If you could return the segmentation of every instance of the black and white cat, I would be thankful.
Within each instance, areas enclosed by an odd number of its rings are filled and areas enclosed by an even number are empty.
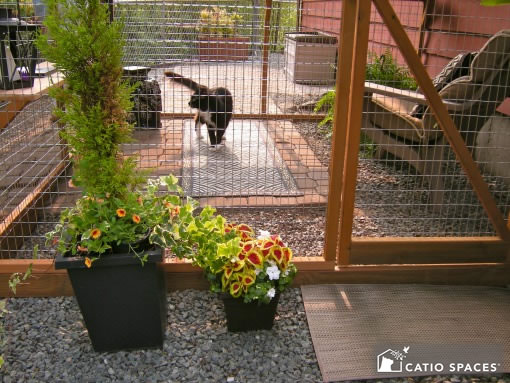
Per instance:
[[[195,129],[198,135],[202,124],[206,124],[208,131],[211,146],[215,148],[221,144],[225,132],[232,117],[233,105],[233,100],[232,95],[228,89],[221,87],[213,88],[209,88],[181,75],[171,71],[166,71],[164,74],[172,80],[185,86],[194,91],[189,102],[189,107],[197,109],[194,119],[195,123]]]

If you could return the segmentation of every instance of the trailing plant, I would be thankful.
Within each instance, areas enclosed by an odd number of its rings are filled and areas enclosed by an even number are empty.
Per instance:
[[[156,244],[162,244],[163,240],[158,236],[161,231],[161,225],[170,228],[184,226],[193,219],[192,214],[197,205],[196,201],[184,197],[176,177],[172,175],[154,180],[150,179],[145,186],[128,193],[121,199],[112,195],[106,195],[96,198],[85,196],[79,199],[74,207],[63,212],[54,230],[46,234],[47,245],[54,244],[58,251],[63,254],[83,256],[85,265],[89,268],[103,253],[110,253],[114,250],[115,246],[128,245],[131,252],[138,256],[138,251],[134,244],[138,241],[147,240]],[[158,193],[162,187],[166,187],[166,193]],[[181,257],[187,255],[181,251],[175,254]],[[143,265],[145,259],[139,255]]]
[[[200,13],[199,23],[197,28],[200,34],[211,35],[222,37],[227,37],[237,35],[240,21],[242,20],[242,16],[235,12],[229,12],[227,9],[216,6],[203,9]]]

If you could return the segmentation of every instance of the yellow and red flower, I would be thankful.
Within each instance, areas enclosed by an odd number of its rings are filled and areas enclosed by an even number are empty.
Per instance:
[[[137,203],[141,206],[143,205],[143,200],[141,196],[140,195],[137,199]]]
[[[91,258],[87,257],[86,256],[84,262],[87,268],[90,268],[92,265],[93,260]]]
[[[141,219],[139,215],[135,214],[132,215],[132,220],[135,224],[139,224],[141,221]]]
[[[121,217],[119,218],[125,217],[126,213],[126,210],[121,208],[120,208],[116,210],[116,213],[118,217]]]
[[[100,229],[96,228],[94,228],[91,232],[91,238],[96,239],[98,239],[101,235],[102,233]]]

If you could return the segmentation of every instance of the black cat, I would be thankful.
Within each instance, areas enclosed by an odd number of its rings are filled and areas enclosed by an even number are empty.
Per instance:
[[[197,112],[194,118],[196,132],[199,133],[201,124],[206,124],[207,126],[211,147],[218,147],[221,143],[224,134],[232,117],[233,105],[233,100],[232,95],[228,89],[221,87],[211,89],[205,86],[201,85],[190,79],[171,71],[166,71],[165,75],[174,81],[183,85],[194,91],[191,97],[189,104],[190,108],[196,108]]]

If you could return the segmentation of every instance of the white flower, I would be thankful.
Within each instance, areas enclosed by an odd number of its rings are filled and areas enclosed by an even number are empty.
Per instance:
[[[259,230],[259,237],[258,235],[257,239],[262,239],[269,238],[271,234],[270,233],[270,232],[263,230]]]
[[[266,295],[271,299],[274,297],[276,292],[274,288],[272,288],[268,290]]]
[[[268,267],[266,270],[266,272],[270,280],[278,280],[280,276],[280,272],[279,268],[275,265],[275,266]]]
[[[239,258],[236,256],[234,256],[230,259],[231,263],[235,263],[239,261]]]

